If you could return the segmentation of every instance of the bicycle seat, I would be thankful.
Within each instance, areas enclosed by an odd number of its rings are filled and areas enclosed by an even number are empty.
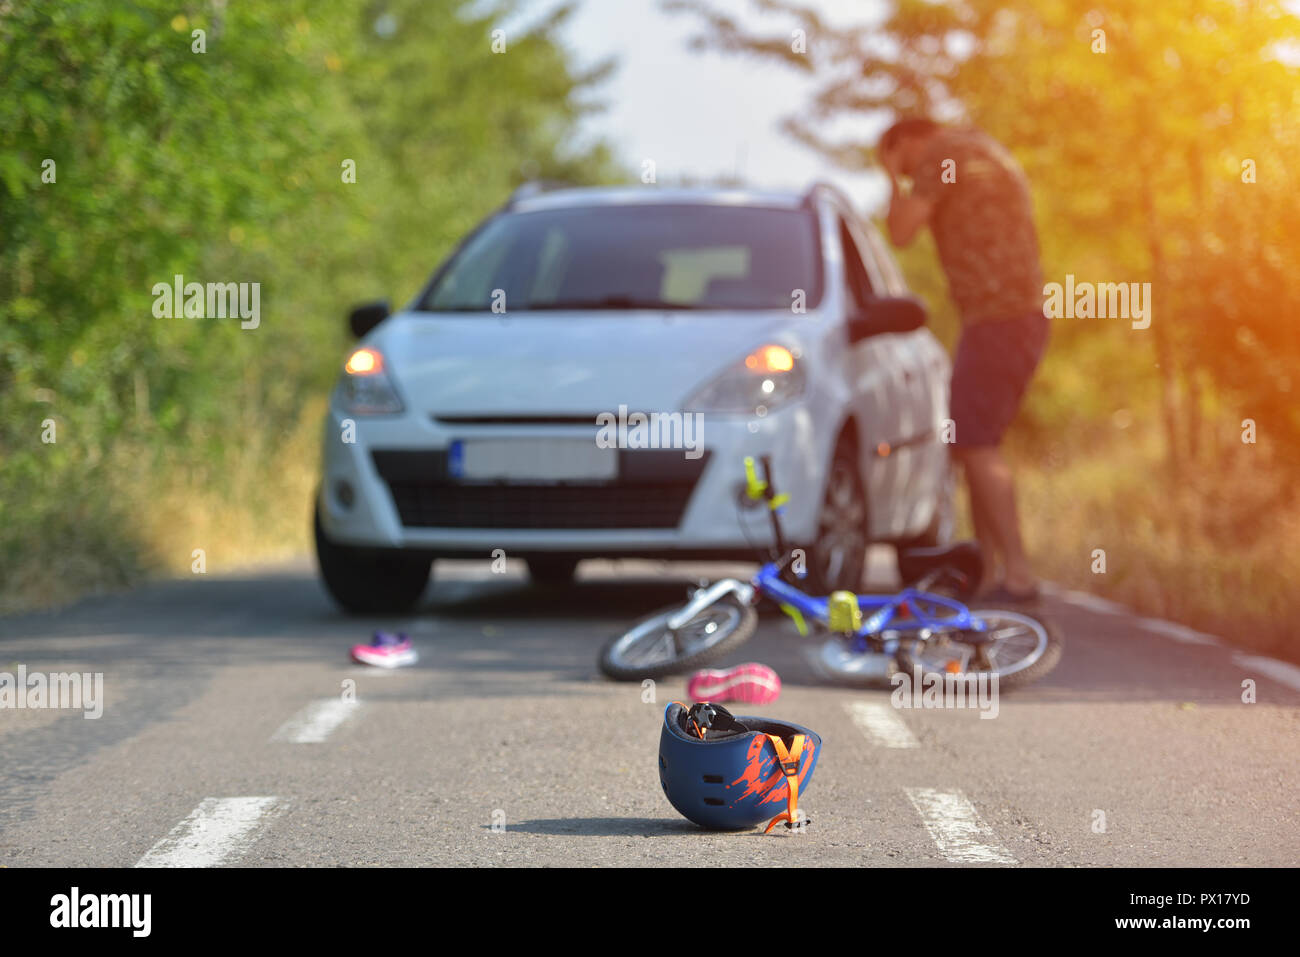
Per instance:
[[[944,546],[928,547],[900,548],[898,552],[898,564],[900,575],[905,585],[914,583],[932,571],[941,569],[954,573],[960,591],[969,594],[979,585],[983,571],[982,555],[977,542],[967,541]]]

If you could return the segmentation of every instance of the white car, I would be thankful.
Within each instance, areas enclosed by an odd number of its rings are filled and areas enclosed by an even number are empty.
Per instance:
[[[951,479],[941,427],[947,414],[948,358],[928,329],[887,248],[834,188],[817,184],[805,194],[667,188],[523,188],[465,239],[409,306],[392,316],[384,302],[357,308],[349,319],[360,345],[348,358],[327,416],[315,532],[321,579],[338,604],[354,612],[395,612],[414,606],[426,586],[435,557],[525,557],[534,580],[554,584],[569,580],[579,559],[594,557],[753,558],[770,537],[763,513],[742,506],[745,457],[770,456],[775,487],[791,496],[782,515],[788,539],[802,548],[812,590],[859,587],[868,542],[939,544],[951,531]]]

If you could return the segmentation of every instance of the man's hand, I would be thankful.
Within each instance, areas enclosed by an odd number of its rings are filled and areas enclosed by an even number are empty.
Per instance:
[[[890,205],[886,220],[891,240],[895,246],[905,246],[911,243],[921,228],[929,222],[933,209],[933,201],[914,194],[899,184],[904,174],[898,167],[898,154],[882,152],[880,156],[881,164],[890,178],[892,188]],[[912,186],[909,179],[907,186]]]
[[[902,173],[897,152],[882,149],[878,151],[878,161],[889,177],[892,183],[896,184]]]

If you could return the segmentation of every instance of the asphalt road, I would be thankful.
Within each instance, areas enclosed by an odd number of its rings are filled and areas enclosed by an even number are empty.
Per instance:
[[[348,619],[335,612],[306,563],[238,576],[207,575],[88,600],[67,609],[0,620],[0,672],[103,672],[104,712],[96,721],[69,710],[0,710],[0,864],[11,866],[249,865],[254,866],[769,864],[833,865],[1297,865],[1300,857],[1300,669],[1246,655],[1213,638],[1139,618],[1083,596],[1055,594],[1045,610],[1067,634],[1066,658],[1053,674],[1033,688],[1002,695],[993,721],[968,710],[895,710],[887,689],[827,688],[804,654],[806,646],[782,618],[763,618],[755,639],[730,660],[762,660],[779,670],[786,690],[764,713],[812,726],[825,740],[815,779],[801,802],[814,822],[805,833],[709,835],[678,816],[659,791],[655,758],[663,705],[685,693],[683,680],[661,681],[650,704],[639,685],[608,683],[594,667],[599,643],[640,615],[683,596],[683,569],[644,563],[585,567],[576,586],[558,591],[534,588],[519,569],[496,577],[483,565],[444,563],[419,615],[403,619]],[[350,664],[346,649],[378,626],[411,630],[422,660],[405,671],[383,672]],[[1242,702],[1245,679],[1255,680],[1255,703]],[[342,701],[353,681],[356,703]]]

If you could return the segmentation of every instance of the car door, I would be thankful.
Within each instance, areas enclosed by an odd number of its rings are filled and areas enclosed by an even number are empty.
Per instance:
[[[890,439],[896,446],[903,448],[920,443],[931,430],[935,416],[932,393],[929,387],[929,352],[925,347],[931,337],[926,331],[916,333],[899,333],[884,337],[891,348],[892,368],[899,393],[898,430]],[[909,294],[901,274],[873,228],[860,228],[862,241],[860,248],[881,278],[881,295],[904,296]]]
[[[895,336],[883,335],[868,338],[851,346],[850,369],[851,404],[856,418],[862,425],[861,444],[862,472],[867,488],[872,538],[885,538],[894,534],[900,522],[895,505],[898,477],[891,446],[900,428],[900,409],[904,400],[902,380],[897,368]],[[860,234],[847,210],[836,209],[836,221],[844,267],[847,308],[865,309],[884,281],[874,262],[862,254]]]
[[[896,534],[915,535],[927,523],[933,504],[941,494],[947,494],[944,484],[948,467],[947,450],[940,440],[941,424],[947,415],[948,361],[946,352],[927,328],[888,337],[892,342],[897,372],[901,376],[898,430],[895,439],[898,469],[901,481],[899,489],[900,501],[906,501],[907,520]],[[889,295],[900,296],[911,294],[892,255],[875,229],[868,226],[864,230],[866,241],[863,247],[877,263]]]

